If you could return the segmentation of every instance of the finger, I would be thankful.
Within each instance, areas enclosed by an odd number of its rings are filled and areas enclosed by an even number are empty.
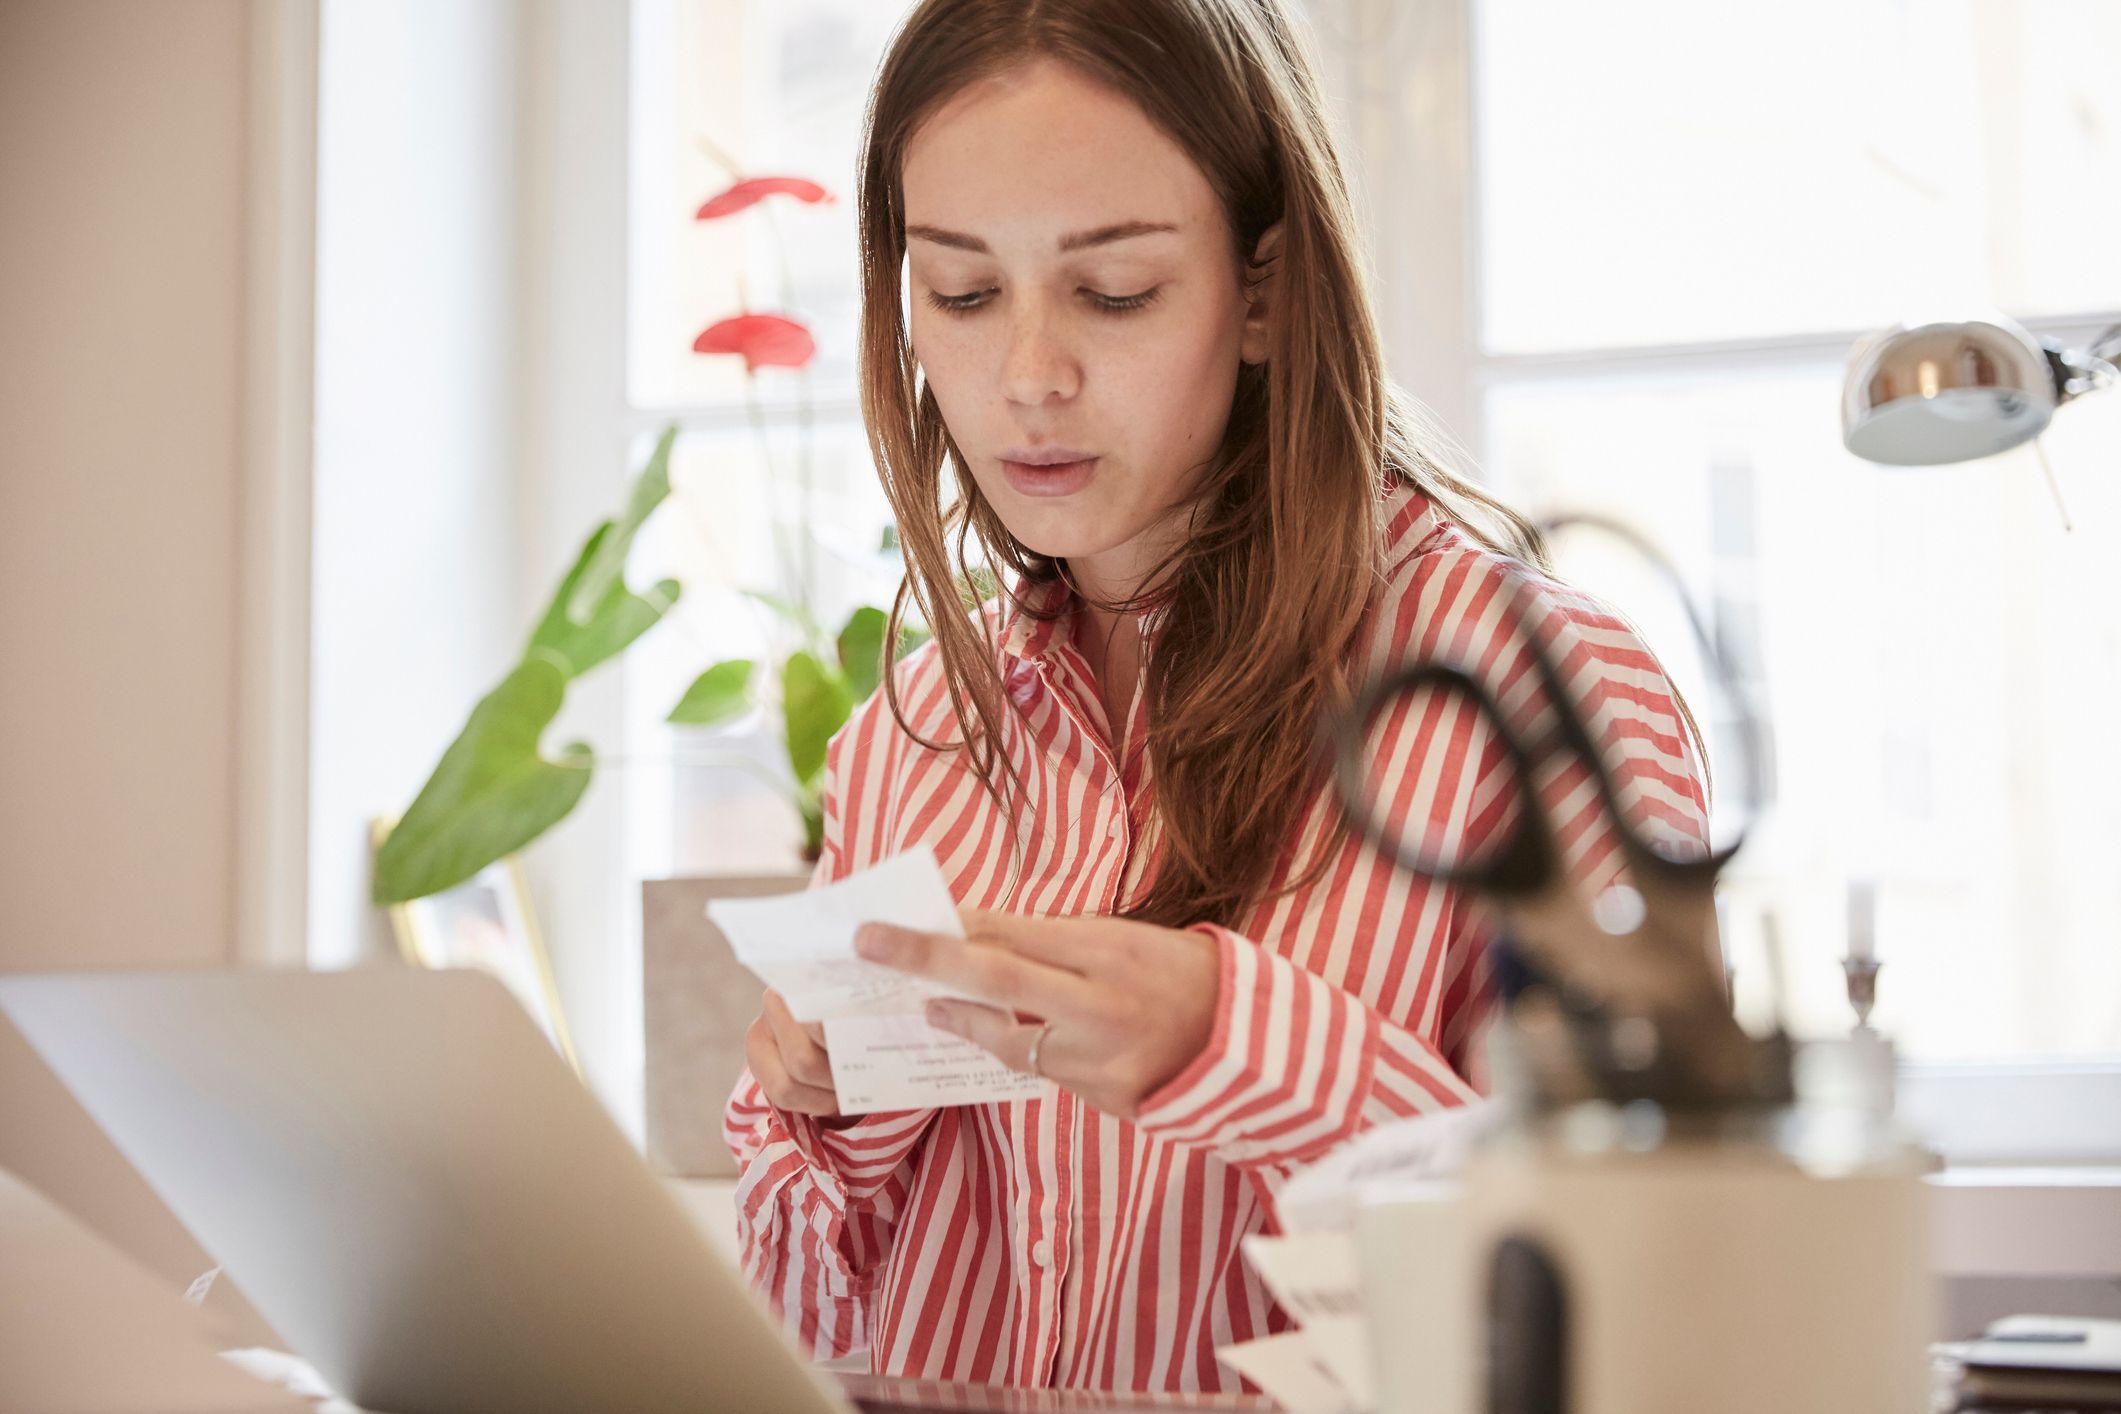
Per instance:
[[[823,1023],[797,1021],[784,996],[774,989],[768,987],[763,994],[762,1012],[775,1024],[778,1033],[798,1031],[822,1049],[825,1045]]]
[[[968,940],[1003,947],[1014,953],[1040,963],[1083,976],[1093,975],[1107,948],[1096,927],[1085,927],[1079,918],[1022,915],[982,909],[966,909],[959,912]]]
[[[1002,1007],[1017,1007],[1044,1016],[1077,1015],[1091,999],[1089,985],[1080,975],[1023,957],[1008,949],[948,936],[869,922],[858,929],[854,947],[862,957],[942,984],[971,998]]]
[[[809,1086],[831,1090],[832,1079],[829,1059],[824,1049],[814,1041],[804,1025],[794,1019],[784,999],[770,988],[765,995],[763,1014],[772,1030],[786,1071],[796,1081]]]
[[[1029,1047],[1038,1035],[1042,1022],[1036,1019],[1027,1024],[1007,1012],[976,1003],[935,998],[927,1003],[923,1014],[931,1026],[979,1044],[1012,1069],[1030,1074]],[[1053,1038],[1050,1031],[1040,1049],[1040,1073],[1051,1078],[1054,1059]]]
[[[817,1116],[833,1116],[839,1113],[835,1091],[804,1084],[788,1074],[774,1033],[763,1015],[753,1022],[746,1035],[747,1062],[761,1090],[772,1104],[781,1109]]]
[[[805,1085],[783,1075],[777,1087],[769,1088],[761,1078],[761,1086],[770,1102],[780,1109],[821,1118],[836,1117],[839,1113],[835,1092]]]
[[[829,1051],[824,1027],[821,1022],[796,1022],[793,1017],[792,1008],[788,1007],[784,996],[773,989],[768,989],[768,994],[781,1009],[789,1023],[800,1027],[804,1035],[821,1050]]]

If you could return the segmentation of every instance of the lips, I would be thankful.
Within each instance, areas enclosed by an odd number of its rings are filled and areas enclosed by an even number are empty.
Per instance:
[[[1026,445],[1005,448],[998,455],[1004,460],[1031,466],[1057,465],[1092,459],[1097,455],[1084,450],[1058,445],[1039,447]]]
[[[1002,467],[1005,479],[1018,494],[1033,497],[1055,497],[1075,494],[1088,485],[1094,476],[1098,457],[1077,454],[1073,460],[1036,462],[1002,458]]]

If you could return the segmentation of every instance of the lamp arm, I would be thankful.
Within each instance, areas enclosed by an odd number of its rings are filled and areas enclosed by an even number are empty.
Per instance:
[[[2082,353],[2064,349],[2050,342],[2043,342],[2042,347],[2049,365],[2059,406],[2085,394],[2108,386],[2121,377],[2121,371],[2102,353],[2107,335],[2103,335]],[[2121,332],[2121,324],[2114,329]]]

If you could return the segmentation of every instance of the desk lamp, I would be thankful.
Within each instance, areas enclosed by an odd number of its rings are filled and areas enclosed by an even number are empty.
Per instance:
[[[1935,466],[1993,456],[2039,438],[2061,405],[2121,378],[2111,358],[2121,353],[2121,325],[2110,326],[2083,352],[2067,350],[2055,341],[2037,339],[2009,317],[1993,314],[1958,321],[1896,326],[1861,339],[1848,356],[1841,401],[1843,446],[1855,456],[1887,466]],[[1852,894],[1852,946],[1844,964],[1850,1001],[1862,1030],[1874,1003],[1878,964],[1871,949],[1870,886],[1864,884],[1860,901]],[[2039,461],[2067,529],[2070,517],[2043,451]]]
[[[2084,352],[2071,351],[2050,340],[2038,340],[2009,318],[1994,314],[1962,321],[1897,326],[1860,340],[1849,356],[1842,394],[1843,443],[1852,454],[1874,463],[1897,466],[1932,466],[1988,457],[2039,437],[2060,405],[2121,378],[2110,359],[2121,350],[2121,324],[2109,328]],[[2041,463],[2060,507],[2060,494],[2043,454]]]

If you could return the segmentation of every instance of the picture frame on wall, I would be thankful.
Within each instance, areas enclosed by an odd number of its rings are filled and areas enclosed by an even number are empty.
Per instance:
[[[519,857],[512,854],[484,868],[470,880],[439,893],[386,908],[400,954],[411,965],[433,969],[471,968],[488,972],[504,983],[578,1076],[580,1066],[565,1019]],[[396,821],[380,817],[371,823],[371,848],[379,848]]]

